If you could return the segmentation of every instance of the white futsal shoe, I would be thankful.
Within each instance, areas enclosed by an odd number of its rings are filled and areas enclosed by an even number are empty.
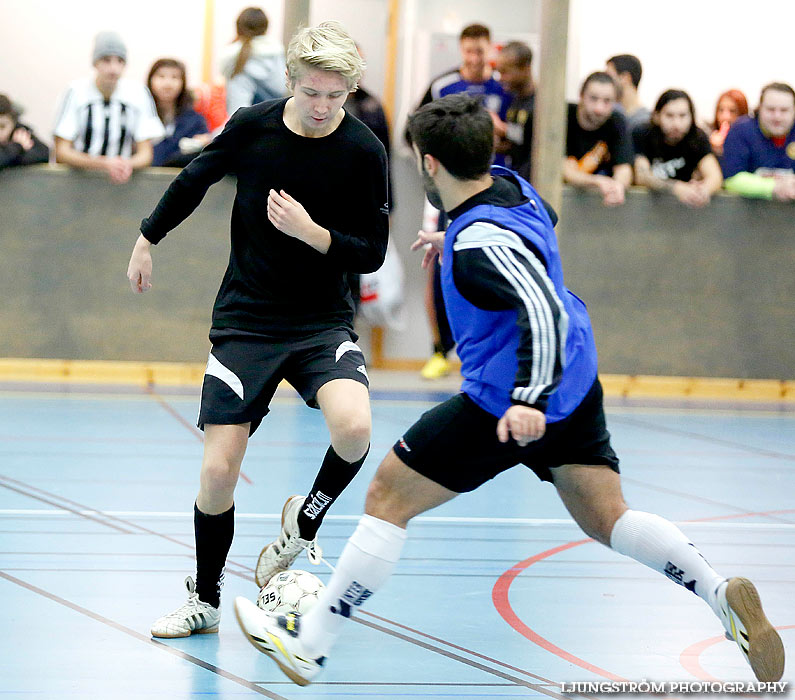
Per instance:
[[[217,633],[220,620],[220,609],[200,600],[196,591],[193,578],[189,576],[184,581],[189,594],[187,602],[175,611],[156,620],[150,631],[152,637],[161,638],[177,638],[186,637],[192,634],[210,634]]]
[[[783,674],[785,656],[783,644],[779,635],[765,616],[757,590],[747,578],[734,577],[721,584],[717,590],[717,602],[720,612],[719,616],[726,630],[726,638],[735,641],[750,665],[757,679],[764,682],[774,682],[780,680]]]
[[[301,686],[309,685],[317,674],[322,670],[326,657],[313,658],[306,652],[299,638],[301,614],[295,613],[279,614],[266,612],[257,607],[254,603],[243,597],[236,597],[234,605],[236,617],[245,636],[254,647],[274,660],[282,671],[295,683]]]
[[[306,499],[302,496],[297,495],[289,498],[283,507],[281,521],[281,532],[277,539],[263,548],[256,563],[255,579],[257,586],[261,588],[267,584],[273,576],[289,569],[302,551],[306,550],[310,562],[315,565],[321,563],[322,551],[317,542],[317,537],[310,541],[300,538],[297,517]]]

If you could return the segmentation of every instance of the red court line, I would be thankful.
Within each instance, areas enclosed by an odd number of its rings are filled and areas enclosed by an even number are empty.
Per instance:
[[[587,662],[560,648],[538,634],[524,623],[514,611],[509,601],[509,590],[512,583],[520,573],[537,562],[559,553],[593,541],[590,537],[582,540],[573,541],[542,552],[519,563],[501,575],[493,587],[492,600],[498,612],[510,626],[534,643],[553,654],[573,664],[611,680],[620,681],[628,680]]]
[[[509,588],[518,575],[536,563],[562,552],[587,543],[594,542],[590,537],[582,540],[572,541],[547,550],[519,562],[501,575],[496,582],[492,591],[492,601],[498,613],[511,627],[535,644],[555,655],[577,666],[608,679],[618,681],[628,680],[592,664],[559,647],[540,635],[523,622],[512,608],[509,598]],[[717,516],[713,516],[685,521],[694,523],[748,517],[763,517],[775,514],[795,512],[795,509],[788,509]],[[724,637],[715,638],[718,642]]]
[[[149,385],[146,389],[146,393],[153,397],[159,404],[159,405],[182,425],[188,429],[193,435],[203,443],[204,441],[204,435],[198,428],[186,420],[159,394]],[[250,485],[254,483],[252,481],[242,469],[239,474],[240,478]]]
[[[697,678],[701,680],[716,682],[721,682],[721,680],[714,677],[704,670],[700,663],[700,655],[710,647],[721,642],[728,642],[725,636],[721,635],[703,640],[688,647],[681,653],[679,661],[683,668]],[[779,631],[791,629],[795,629],[795,625],[787,625],[774,627]]]

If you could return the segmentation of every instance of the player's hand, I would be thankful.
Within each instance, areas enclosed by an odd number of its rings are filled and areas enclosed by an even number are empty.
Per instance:
[[[22,127],[17,127],[12,134],[11,141],[20,145],[24,151],[29,151],[34,145],[33,139],[29,131]]]
[[[497,426],[497,437],[500,442],[507,443],[511,437],[515,440],[520,447],[524,447],[531,442],[539,439],[544,435],[546,426],[546,418],[544,413],[528,406],[518,405],[512,405],[499,420]]]
[[[438,257],[441,264],[445,233],[444,231],[427,232],[420,230],[418,233],[418,237],[411,246],[411,251],[415,251],[422,248],[425,252],[420,266],[424,269],[428,268],[434,261]]]
[[[283,190],[278,191],[271,189],[268,197],[267,206],[268,217],[270,221],[277,229],[290,236],[308,243],[316,226],[316,225],[301,204]]]
[[[133,292],[138,293],[142,293],[150,289],[152,285],[151,282],[152,270],[151,243],[141,235],[136,242],[128,265],[127,276]]]
[[[105,159],[105,168],[112,182],[116,184],[121,184],[125,183],[130,179],[133,170],[132,166],[128,160],[117,156]]]

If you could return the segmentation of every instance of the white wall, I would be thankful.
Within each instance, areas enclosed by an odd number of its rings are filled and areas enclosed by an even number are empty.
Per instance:
[[[580,81],[591,71],[601,69],[609,56],[621,53],[636,54],[641,60],[644,70],[639,92],[642,100],[650,108],[664,90],[673,87],[685,89],[693,98],[700,119],[708,120],[713,116],[716,98],[727,89],[737,87],[747,95],[751,109],[756,107],[761,87],[772,81],[784,81],[795,85],[795,62],[792,57],[795,4],[792,0],[755,0],[751,3],[716,0],[667,0],[663,3],[632,0],[571,0],[570,46],[568,92],[571,99],[576,98]]]
[[[366,89],[379,97],[383,95],[385,68],[385,40],[388,30],[388,0],[312,0],[310,11],[310,24],[315,25],[325,20],[336,19],[343,24],[360,47],[367,64],[366,72],[361,82]]]
[[[92,74],[91,55],[94,37],[99,31],[112,29],[120,33],[128,48],[127,78],[143,82],[153,61],[164,56],[172,56],[185,61],[190,82],[196,84],[201,80],[204,28],[204,3],[200,0],[136,0],[134,6],[109,0],[74,0],[67,2],[52,0],[0,0],[0,90],[25,107],[24,120],[31,125],[45,141],[52,142],[51,133],[59,99],[70,81]],[[268,15],[271,26],[268,32],[281,39],[284,0],[215,0],[214,40],[216,57],[221,46],[235,39],[235,18],[243,8],[257,3]]]
[[[669,0],[665,3],[642,3],[635,0],[571,0],[567,93],[574,100],[580,81],[588,72],[603,67],[605,59],[615,53],[636,53],[645,65],[640,97],[650,106],[667,87],[682,87],[691,93],[703,118],[710,116],[717,95],[729,87],[740,87],[755,105],[761,85],[776,79],[795,83],[795,62],[791,60],[792,28],[795,24],[795,3],[790,0],[755,0],[752,12],[739,12],[722,0]],[[137,0],[133,12],[128,4],[99,0],[75,0],[65,3],[49,0],[0,0],[0,90],[27,107],[25,117],[44,138],[49,138],[58,98],[70,80],[91,73],[90,56],[93,37],[99,30],[115,28],[122,34],[129,47],[128,78],[143,80],[151,63],[160,56],[173,55],[186,61],[191,82],[200,80],[202,64],[204,3],[199,0]],[[512,37],[537,30],[539,0],[402,0],[403,14],[411,19],[410,31],[455,33],[467,23],[480,20],[491,26],[496,37]],[[381,95],[384,81],[384,47],[388,0],[313,0],[311,22],[335,17],[345,23],[363,47],[370,66],[365,79],[366,87]],[[281,36],[285,0],[215,0],[214,52],[234,38],[234,20],[244,6],[258,3],[269,14],[273,36]],[[415,48],[407,40],[400,60],[411,63]],[[415,80],[411,90],[423,90]]]

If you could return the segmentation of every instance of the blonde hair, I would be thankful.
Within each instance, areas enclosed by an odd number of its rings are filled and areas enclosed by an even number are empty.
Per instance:
[[[286,53],[287,83],[290,89],[309,66],[320,70],[339,73],[345,80],[351,93],[355,91],[366,64],[357,50],[356,44],[340,22],[331,20],[312,27],[300,29],[291,40]]]

